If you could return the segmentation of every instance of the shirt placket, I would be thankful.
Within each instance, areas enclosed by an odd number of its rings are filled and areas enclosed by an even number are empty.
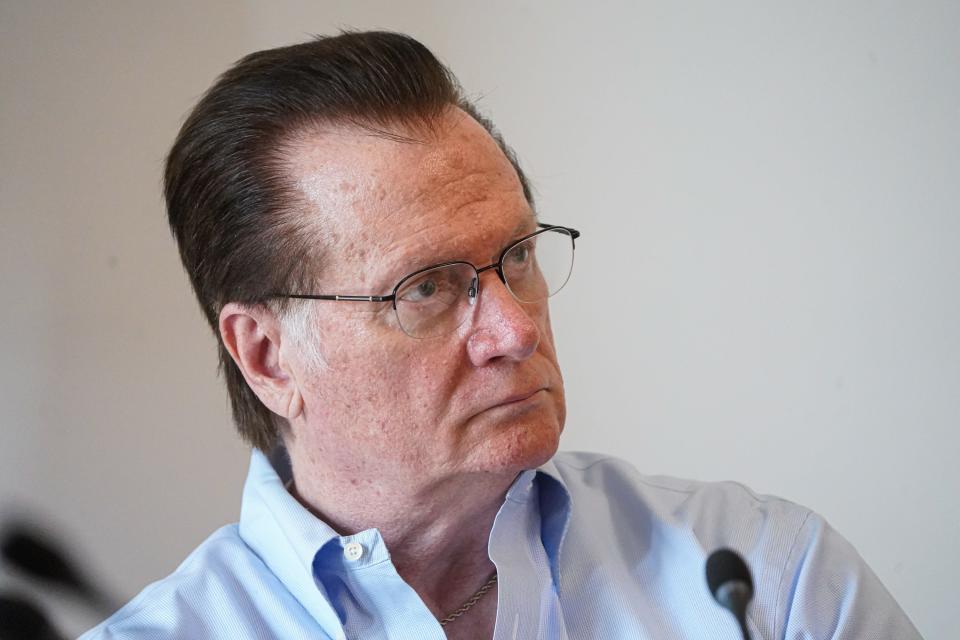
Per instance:
[[[416,592],[398,575],[379,532],[373,529],[350,536],[343,536],[332,540],[317,553],[314,564],[315,579],[322,586],[339,618],[347,640],[408,640],[413,637],[422,640],[446,640],[442,628]]]
[[[512,488],[494,523],[489,545],[490,557],[497,567],[499,576],[497,621],[494,640],[556,640],[564,637],[556,593],[550,571],[550,563],[540,537],[540,515],[537,506],[537,487],[531,474]]]

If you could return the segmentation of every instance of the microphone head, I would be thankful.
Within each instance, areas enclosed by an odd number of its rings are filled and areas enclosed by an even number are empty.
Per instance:
[[[753,595],[753,582],[748,568],[742,557],[736,552],[730,549],[723,548],[715,551],[709,556],[705,567],[707,583],[711,593],[718,604],[732,614],[737,620],[744,640],[749,640],[750,634],[747,624],[747,608]]]
[[[748,568],[742,557],[736,552],[730,549],[723,548],[715,551],[709,556],[706,565],[706,578],[710,591],[714,598],[718,598],[718,591],[725,585],[732,582],[738,582],[744,584],[752,597],[753,586],[752,579]]]

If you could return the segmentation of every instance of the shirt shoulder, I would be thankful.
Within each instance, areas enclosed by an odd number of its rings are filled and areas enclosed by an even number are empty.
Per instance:
[[[566,562],[575,565],[573,573],[582,575],[602,563],[613,566],[603,571],[657,592],[655,599],[693,603],[694,611],[711,606],[705,585],[704,568],[707,556],[719,547],[733,548],[745,558],[753,576],[755,591],[750,617],[759,638],[795,637],[806,634],[821,638],[872,637],[860,633],[866,629],[880,633],[876,637],[920,638],[914,627],[855,549],[818,514],[806,507],[776,496],[758,494],[736,481],[708,482],[642,474],[628,462],[610,456],[588,453],[560,453],[542,469],[568,489],[571,511]],[[884,636],[885,630],[896,629],[897,635]]]
[[[563,452],[554,457],[543,470],[554,475],[566,487],[574,503],[578,495],[584,500],[611,502],[626,506],[634,506],[665,521],[691,526],[709,542],[714,536],[713,529],[728,535],[731,527],[735,528],[746,520],[755,524],[773,518],[782,526],[797,531],[807,519],[818,516],[808,508],[777,496],[758,494],[739,482],[729,481],[706,482],[660,475],[643,475],[631,463],[613,456],[583,452]]]
[[[150,640],[191,637],[216,638],[273,637],[255,630],[266,628],[268,621],[263,618],[262,611],[270,608],[270,601],[286,599],[285,607],[300,607],[283,586],[241,538],[236,523],[220,528],[199,545],[170,575],[145,587],[137,596],[106,620],[83,635],[79,640],[116,640],[127,638]]]

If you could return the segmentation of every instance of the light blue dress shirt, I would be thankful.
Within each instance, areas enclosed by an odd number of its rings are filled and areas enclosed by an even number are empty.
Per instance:
[[[853,548],[816,513],[781,499],[756,495],[736,483],[702,483],[641,475],[625,462],[605,456],[561,453],[541,469],[522,472],[509,490],[491,531],[488,548],[499,575],[495,640],[739,639],[734,618],[715,604],[704,582],[705,559],[716,547],[739,549],[751,567],[756,591],[747,622],[754,639],[913,639],[921,636]],[[342,537],[300,505],[284,488],[290,470],[254,451],[244,491],[240,524],[223,527],[201,544],[172,575],[153,584],[80,640],[185,638],[237,640],[242,638],[440,640],[445,632],[415,592],[398,575],[377,529]],[[469,612],[455,624],[469,625]]]

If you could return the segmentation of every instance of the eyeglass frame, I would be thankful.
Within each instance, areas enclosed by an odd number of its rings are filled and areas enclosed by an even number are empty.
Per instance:
[[[271,293],[268,297],[279,298],[336,301],[365,302],[391,302],[395,313],[397,309],[397,292],[405,282],[422,273],[436,269],[459,264],[469,265],[476,273],[479,280],[479,274],[494,268],[500,280],[510,290],[503,272],[503,261],[507,254],[518,245],[536,236],[555,229],[562,229],[570,234],[572,246],[572,251],[575,251],[575,241],[581,235],[578,230],[561,225],[554,225],[543,223],[537,223],[538,230],[511,243],[502,250],[497,261],[489,265],[479,268],[469,262],[461,260],[450,261],[429,266],[417,270],[400,279],[390,294],[369,296],[359,295],[327,294],[305,294]]]

